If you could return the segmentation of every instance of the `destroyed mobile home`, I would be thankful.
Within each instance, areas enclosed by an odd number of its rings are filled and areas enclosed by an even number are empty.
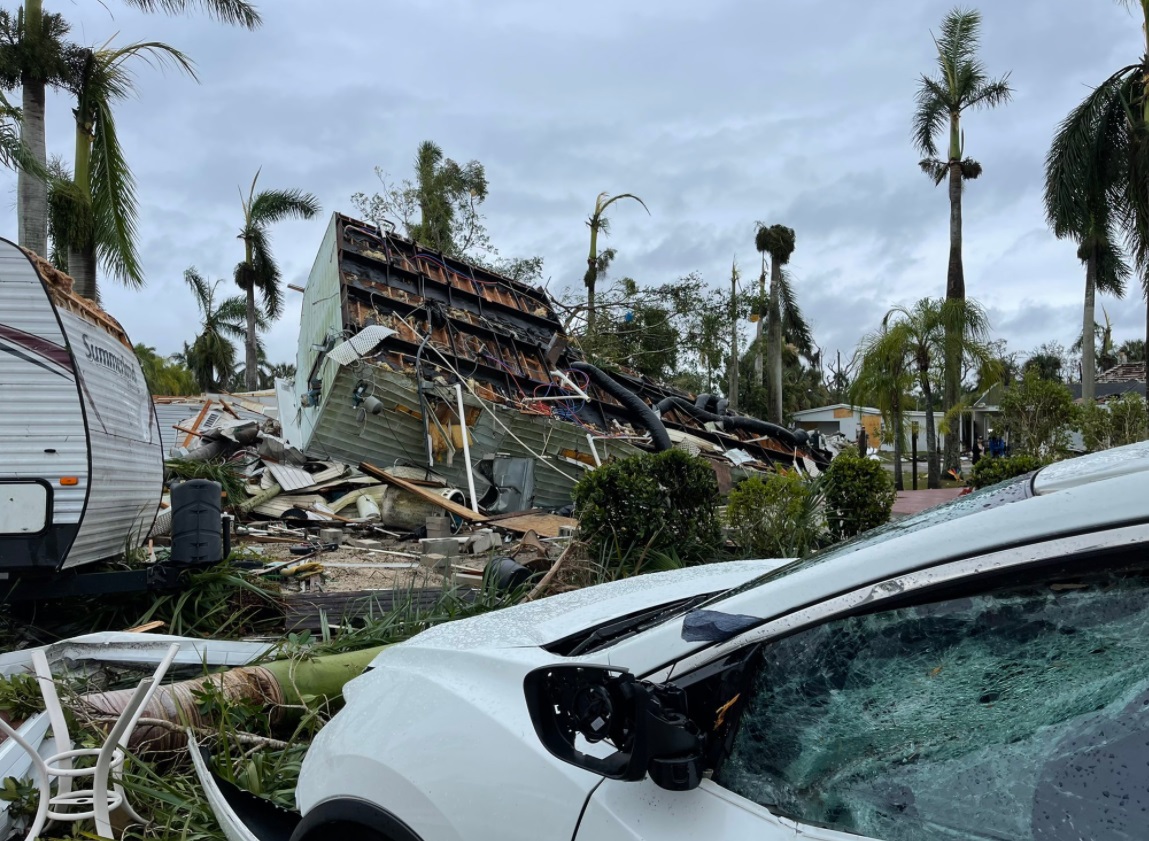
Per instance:
[[[296,406],[279,406],[285,436],[298,438],[300,448],[310,456],[356,464],[364,460],[385,467],[400,465],[423,468],[468,493],[470,508],[496,514],[534,508],[559,509],[569,504],[573,487],[584,472],[611,458],[678,446],[708,458],[724,486],[754,470],[780,464],[815,474],[825,468],[831,456],[801,433],[726,411],[726,403],[708,395],[692,397],[627,371],[604,371],[590,364],[570,345],[547,292],[423,248],[401,237],[334,214],[304,292],[297,364]]]

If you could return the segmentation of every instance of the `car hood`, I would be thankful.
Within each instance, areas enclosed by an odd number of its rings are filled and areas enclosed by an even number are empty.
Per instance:
[[[697,595],[721,593],[787,563],[789,559],[766,559],[712,564],[667,572],[647,574],[557,595],[467,619],[443,624],[422,633],[404,644],[423,648],[448,649],[507,648],[545,645],[611,619]]]

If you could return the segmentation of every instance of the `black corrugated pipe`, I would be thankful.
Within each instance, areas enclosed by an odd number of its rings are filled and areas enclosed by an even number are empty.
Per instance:
[[[718,401],[716,409],[717,414],[724,416],[729,405],[730,400],[723,398]]]
[[[705,393],[698,395],[693,406],[699,409],[707,411],[709,410],[709,405],[712,398],[710,394]]]
[[[584,362],[573,362],[571,368],[586,373],[593,383],[621,402],[624,407],[630,411],[634,421],[647,429],[650,434],[655,450],[660,452],[671,449],[673,446],[666,429],[658,415],[635,394],[615,381],[607,374],[592,364]]]
[[[657,407],[661,413],[672,407],[679,408],[687,412],[700,421],[719,423],[730,429],[741,429],[762,435],[769,435],[794,448],[801,446],[793,432],[778,425],[757,419],[738,415],[721,416],[698,408],[687,400],[672,396],[661,401]]]

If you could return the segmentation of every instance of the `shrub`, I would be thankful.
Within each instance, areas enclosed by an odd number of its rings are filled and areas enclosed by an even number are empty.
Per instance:
[[[974,465],[971,479],[972,485],[976,488],[987,487],[1030,472],[1038,469],[1048,463],[1035,456],[1024,454],[1005,457],[996,457],[984,456]]]
[[[732,538],[747,557],[803,557],[820,547],[825,539],[824,519],[821,488],[815,483],[808,482],[795,472],[784,470],[775,474],[764,476],[754,475],[746,479],[730,492],[726,518],[732,530]]]
[[[1071,393],[1063,384],[1042,379],[1035,370],[1029,370],[1021,381],[1015,383],[1004,392],[1001,402],[1004,428],[1008,431],[1010,447],[1013,454],[1025,454],[1051,460],[1065,453],[1068,445],[1070,429],[1077,423],[1077,413]]]
[[[1084,445],[1091,452],[1117,447],[1143,440],[1149,435],[1149,416],[1144,398],[1134,391],[1109,400],[1106,404],[1088,404],[1081,407],[1080,422]]]
[[[629,556],[636,547],[643,551],[666,552],[671,550],[686,564],[702,563],[712,559],[722,541],[716,513],[719,493],[716,477],[706,461],[683,451],[673,449],[655,454],[642,454],[608,463],[586,474],[576,485],[573,492],[581,537],[598,557]]]
[[[827,521],[832,534],[838,539],[846,539],[883,524],[889,520],[896,497],[896,492],[892,476],[879,461],[862,457],[848,450],[834,458],[826,472],[823,481]]]

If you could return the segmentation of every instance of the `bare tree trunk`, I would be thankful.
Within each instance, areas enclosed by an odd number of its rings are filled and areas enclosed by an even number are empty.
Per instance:
[[[947,300],[965,300],[965,290],[962,254],[962,190],[960,161],[951,158],[949,172],[950,227],[950,248],[947,278]],[[962,336],[947,326],[945,341],[945,369],[943,409],[947,416],[960,401],[961,361],[961,346]],[[952,430],[945,436],[943,461],[946,470],[959,468],[960,448],[960,433],[955,434]],[[936,451],[931,447],[931,455]]]
[[[760,389],[764,384],[764,355],[763,328],[767,315],[759,311],[759,317],[756,323],[756,344],[755,375],[756,383]],[[766,270],[765,257],[763,253],[759,284],[758,307],[760,311],[766,295]]]
[[[902,491],[905,487],[903,469],[904,443],[904,419],[900,400],[896,400],[894,404],[893,418],[894,430],[894,472],[895,490]]]
[[[1083,319],[1081,377],[1081,396],[1084,404],[1092,403],[1095,397],[1096,362],[1095,353],[1095,301],[1097,270],[1097,257],[1091,252],[1086,261],[1086,280]]]
[[[21,169],[18,173],[18,230],[19,244],[41,256],[48,258],[47,232],[48,186],[46,181],[28,173]],[[24,79],[22,96],[23,120],[20,137],[38,161],[46,167],[45,118],[45,83]]]
[[[256,324],[256,311],[255,288],[254,283],[250,283],[247,290],[247,332],[245,344],[246,354],[245,383],[248,391],[258,391],[258,358]]]
[[[928,373],[923,373],[921,378],[925,408],[925,414],[927,449],[927,489],[940,489],[940,471],[937,447],[937,437],[934,419],[934,397],[929,382]]]
[[[731,360],[729,376],[729,398],[731,410],[737,411],[739,400],[739,362],[738,329],[737,284],[738,276],[736,269],[732,271],[731,320]]]
[[[781,281],[781,262],[774,258],[771,264],[771,283],[769,313],[770,322],[769,327],[770,360],[771,368],[771,421],[779,425],[783,425],[782,374],[782,333],[780,291]]]
[[[75,282],[74,291],[79,295],[94,301],[100,301],[98,296],[96,256],[94,246],[88,247],[69,246],[68,259],[69,271]]]

